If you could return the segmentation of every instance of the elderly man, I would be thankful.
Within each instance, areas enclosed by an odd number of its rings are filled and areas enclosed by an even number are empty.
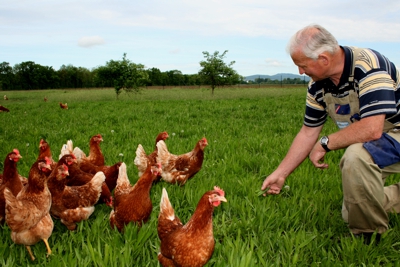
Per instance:
[[[316,168],[324,169],[328,167],[323,158],[329,151],[347,148],[340,162],[342,175],[343,199],[342,216],[354,235],[363,236],[365,240],[369,240],[375,231],[379,236],[388,229],[388,212],[400,212],[400,183],[385,187],[384,182],[388,175],[400,172],[400,131],[400,110],[400,85],[399,72],[395,65],[379,52],[370,49],[340,46],[334,36],[320,25],[310,25],[298,31],[290,40],[287,49],[300,74],[306,74],[312,78],[308,88],[305,113],[303,126],[295,137],[289,150],[277,169],[264,180],[261,189],[266,190],[265,194],[279,194],[286,179],[308,156]],[[320,132],[329,115],[336,124],[339,130],[319,139]]]

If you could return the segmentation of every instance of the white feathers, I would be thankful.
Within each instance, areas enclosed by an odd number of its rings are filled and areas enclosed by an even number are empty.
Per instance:
[[[65,155],[69,154],[73,154],[76,158],[78,162],[82,159],[87,157],[83,150],[82,150],[78,147],[73,148],[73,144],[72,140],[68,140],[66,144],[63,144],[59,158],[60,159]]]
[[[134,160],[134,164],[137,166],[139,173],[138,172],[139,178],[144,173],[147,167],[148,161],[147,155],[142,145],[140,144],[139,144],[136,150],[136,156]]]
[[[162,189],[162,194],[160,204],[160,214],[164,214],[168,220],[173,221],[175,218],[174,211],[172,206],[169,200],[168,195],[168,194],[165,188]]]
[[[162,140],[160,140],[156,145],[158,150],[157,161],[158,163],[159,161],[162,165],[162,166],[166,164],[165,159],[169,159],[167,158],[171,155],[170,154],[164,141]]]
[[[81,159],[86,158],[86,154],[78,147],[76,147],[73,149],[73,153],[78,161],[78,163]]]
[[[101,172],[97,172],[90,181],[91,185],[99,191],[99,193],[101,193],[101,189],[102,185],[106,178],[104,173],[100,171]]]
[[[73,145],[72,140],[68,140],[66,144],[63,144],[59,157],[60,160],[64,155],[71,154],[73,153]]]
[[[133,190],[134,187],[131,186],[127,173],[127,167],[125,163],[123,162],[119,168],[119,170],[117,182],[114,193],[114,197],[120,196],[121,195],[126,194]]]

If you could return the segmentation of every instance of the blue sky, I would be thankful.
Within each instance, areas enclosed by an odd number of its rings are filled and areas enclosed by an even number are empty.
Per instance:
[[[299,0],[213,0],[191,1],[187,0],[107,1],[86,0],[74,1],[59,0],[11,1],[0,0],[0,62],[8,62],[11,66],[26,61],[31,61],[44,66],[51,66],[57,71],[61,65],[71,65],[90,69],[105,65],[108,60],[122,60],[123,53],[127,53],[127,58],[133,62],[143,64],[148,68],[157,68],[162,71],[179,70],[186,74],[197,73],[200,68],[199,62],[204,59],[202,52],[227,51],[225,62],[235,61],[233,68],[242,76],[259,74],[272,75],[278,73],[297,73],[297,69],[286,52],[285,47],[290,37],[299,29],[312,23],[321,24],[336,36],[340,44],[372,48],[379,51],[400,67],[400,1],[396,0],[371,1],[367,0],[342,1]]]

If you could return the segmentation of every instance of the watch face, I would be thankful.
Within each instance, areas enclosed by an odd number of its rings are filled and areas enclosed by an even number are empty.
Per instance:
[[[326,136],[325,136],[321,138],[321,144],[327,145],[328,141],[328,137]]]

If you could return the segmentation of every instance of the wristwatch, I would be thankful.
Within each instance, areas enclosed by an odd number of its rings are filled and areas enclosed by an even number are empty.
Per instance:
[[[332,151],[328,148],[328,144],[329,140],[328,136],[323,136],[324,137],[321,137],[320,142],[321,146],[325,149],[326,152]]]

